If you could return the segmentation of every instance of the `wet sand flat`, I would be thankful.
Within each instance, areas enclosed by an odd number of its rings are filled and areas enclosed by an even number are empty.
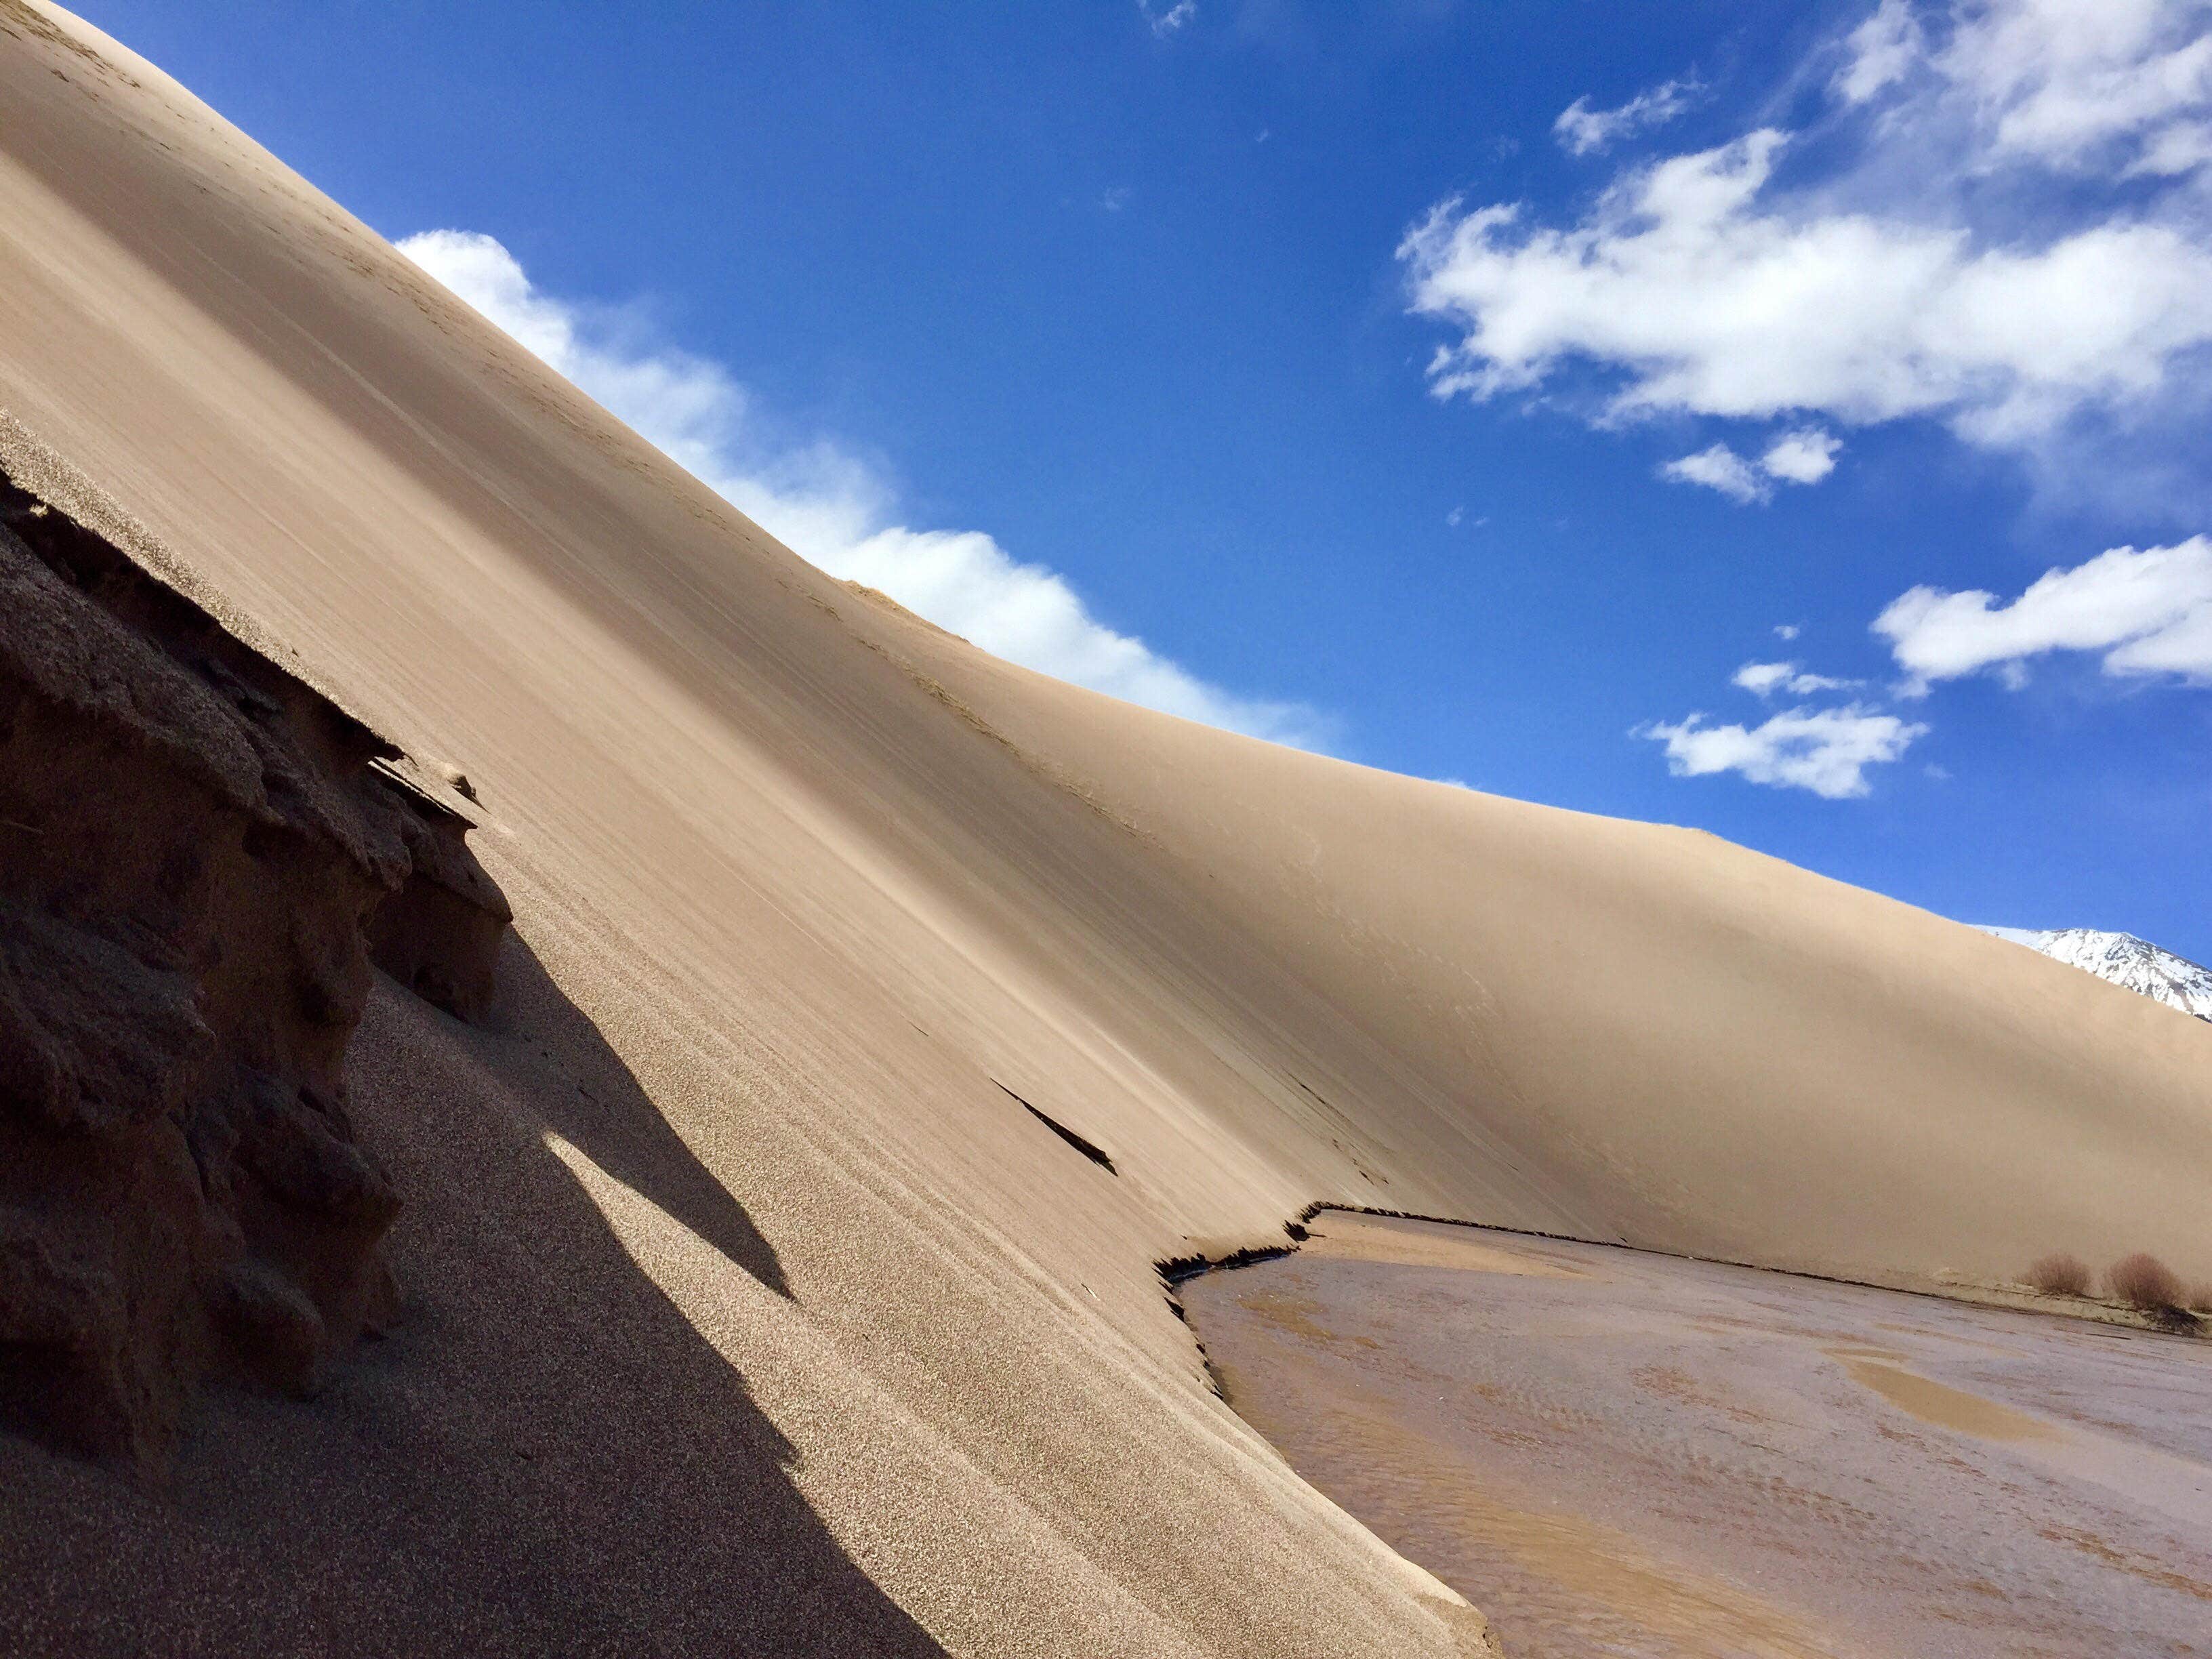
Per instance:
[[[1234,1406],[1322,1491],[1486,1610],[1511,1656],[2195,1656],[2212,1654],[2212,1344],[1734,1267],[1430,1223],[1325,1212],[1299,1255],[1188,1282],[1181,1295]]]

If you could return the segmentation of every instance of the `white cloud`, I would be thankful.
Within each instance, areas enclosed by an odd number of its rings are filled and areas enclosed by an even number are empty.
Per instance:
[[[1806,672],[1797,662],[1784,661],[1744,664],[1732,678],[1732,684],[1765,699],[1781,690],[1800,697],[1826,691],[1855,689],[1861,682]]]
[[[1705,725],[1705,716],[1694,713],[1679,724],[1652,723],[1638,729],[1636,735],[1663,743],[1670,769],[1677,776],[1701,776],[1734,771],[1753,782],[1778,787],[1798,787],[1830,799],[1861,797],[1869,793],[1866,768],[1897,761],[1928,728],[1855,702],[1840,708],[1816,710],[1800,708],[1775,714],[1758,726]]]
[[[1209,684],[1093,617],[1065,579],[1043,567],[1017,562],[987,533],[916,530],[893,521],[894,495],[871,467],[831,444],[778,445],[765,439],[743,388],[716,362],[638,338],[619,315],[556,300],[536,288],[511,252],[489,235],[445,229],[409,237],[398,245],[417,264],[733,505],[828,574],[863,582],[1000,657],[1128,701],[1219,726],[1310,748],[1325,744],[1328,722],[1308,708],[1243,698]]]
[[[1770,493],[1770,487],[1753,465],[1724,443],[1717,443],[1707,449],[1662,465],[1660,474],[1668,480],[1706,486],[1741,502],[1765,500]]]
[[[1702,776],[1732,771],[1768,787],[1802,788],[1828,799],[1858,797],[1869,793],[1867,769],[1898,761],[1929,728],[1856,700],[1845,705],[1820,708],[1799,706],[1773,713],[1757,726],[1708,724],[1708,715],[1694,712],[1678,723],[1653,721],[1635,729],[1632,736],[1663,743],[1671,773],[1678,776]],[[1784,691],[1796,698],[1856,689],[1863,682],[1811,673],[1796,661],[1746,662],[1732,676],[1731,684],[1766,701]],[[1774,630],[1785,638],[1796,637],[1794,625]]]
[[[1789,662],[1745,664],[1732,678],[1732,684],[1763,697],[1770,696],[1776,689],[1787,684],[1796,671],[1797,665]]]
[[[1908,0],[1882,0],[1878,9],[1853,31],[1844,42],[1849,59],[1835,78],[1835,90],[1847,103],[1862,103],[1893,83],[1905,78],[1922,57],[1925,46],[1924,32]]]
[[[1782,624],[1774,626],[1773,632],[1777,637],[1785,641],[1790,641],[1798,638],[1802,629],[1797,624]]]
[[[2212,141],[2212,6],[2201,0],[1988,0],[1964,10],[1948,45],[1932,57],[1930,64],[1974,113],[1992,153],[2087,171],[2115,167],[2127,173],[2178,173],[2202,166]]]
[[[1607,412],[1616,417],[1667,410],[1759,419],[1814,410],[1851,423],[1935,414],[1985,442],[2018,441],[2086,405],[2117,405],[2159,390],[2178,356],[2212,344],[2212,252],[2165,226],[2116,220],[2032,249],[1974,248],[1965,231],[1854,214],[1770,210],[1761,199],[1784,136],[1765,130],[1720,149],[1666,161],[1622,181],[1584,223],[1569,231],[1520,228],[1517,208],[1441,206],[1408,235],[1400,251],[1414,274],[1414,309],[1461,327],[1462,339],[1438,349],[1431,369],[1435,391],[1482,398],[1539,384],[1571,359],[1594,361],[1621,373]]]
[[[2172,547],[2112,549],[2070,569],[2049,570],[2008,605],[1987,591],[1948,592],[1917,586],[1888,605],[1873,624],[1908,676],[1907,692],[1923,694],[1930,684],[1994,668],[2012,685],[2024,684],[2028,660],[2058,651],[2103,653],[2102,671],[2115,677],[2173,676],[2212,684],[2212,540],[2200,535]]]
[[[1156,37],[1164,38],[1173,34],[1194,20],[1197,11],[1196,0],[1174,0],[1174,3],[1164,6],[1152,0],[1137,0],[1138,9]]]
[[[1637,131],[1665,125],[1686,110],[1703,88],[1692,80],[1670,81],[1643,93],[1613,110],[1593,110],[1587,97],[1579,98],[1556,118],[1553,130],[1557,140],[1570,154],[1579,156],[1603,150],[1613,143]]]
[[[1787,433],[1772,443],[1760,459],[1761,469],[1770,477],[1789,483],[1808,485],[1819,483],[1834,471],[1836,455],[1842,447],[1840,441],[1829,434],[1814,428]]]
[[[1722,146],[1625,170],[1576,222],[1535,224],[1519,205],[1446,200],[1412,228],[1400,246],[1413,311],[1453,331],[1430,365],[1434,392],[1483,398],[1538,387],[1579,364],[1602,377],[1593,418],[1611,422],[1662,412],[1741,419],[1817,416],[1850,424],[1935,417],[1974,442],[2057,456],[2048,436],[2075,416],[2130,416],[2174,393],[2212,349],[2212,221],[2184,172],[2211,156],[2212,0],[1964,0],[1939,44],[1903,0],[1887,0],[1852,33],[1833,88],[1854,143],[1828,139],[1813,155],[1854,158],[1779,179],[1792,134],[1762,127]]]
[[[1788,433],[1773,441],[1755,465],[1721,441],[1705,450],[1662,465],[1659,475],[1670,481],[1710,487],[1741,502],[1762,501],[1771,497],[1773,481],[1801,484],[1817,483],[1834,470],[1834,457],[1843,446],[1834,437],[1814,428]]]

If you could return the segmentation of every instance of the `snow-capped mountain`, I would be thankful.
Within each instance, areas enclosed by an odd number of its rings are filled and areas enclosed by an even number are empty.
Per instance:
[[[2212,971],[2129,933],[2079,927],[2043,932],[1989,926],[1983,930],[2032,949],[2212,1023]]]

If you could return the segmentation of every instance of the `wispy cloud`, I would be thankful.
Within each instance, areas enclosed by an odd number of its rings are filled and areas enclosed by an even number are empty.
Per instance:
[[[1853,68],[1863,85],[1869,61],[1888,70],[1884,88],[1923,71],[1923,99],[1938,102],[1969,123],[1986,166],[2023,160],[2084,174],[2184,176],[2212,164],[2212,10],[2201,0],[1985,0],[1955,9],[1948,38],[1937,46],[1908,18],[1863,40]],[[1885,0],[1884,14],[1906,11],[1900,0]]]
[[[1580,98],[1558,116],[1553,127],[1556,139],[1570,154],[1579,156],[1598,152],[1637,132],[1665,125],[1690,107],[1705,88],[1693,80],[1673,80],[1644,92],[1623,105],[1610,110],[1593,109],[1587,97]]]
[[[1743,503],[1770,500],[1775,482],[1804,485],[1816,483],[1833,471],[1840,441],[1818,428],[1788,433],[1771,442],[1755,463],[1739,454],[1724,442],[1717,442],[1705,450],[1662,465],[1658,472],[1663,479],[1708,487]]]
[[[1193,21],[1198,13],[1196,0],[1174,0],[1172,4],[1162,4],[1157,0],[1137,0],[1138,9],[1156,38],[1165,38],[1176,33]]]
[[[1731,684],[1765,699],[1782,690],[1801,697],[1826,691],[1857,689],[1862,682],[1808,672],[1795,661],[1746,663],[1732,678]]]
[[[537,288],[509,251],[488,234],[439,229],[404,239],[400,251],[532,353],[810,562],[833,575],[872,585],[919,614],[1008,659],[1136,703],[1236,731],[1310,748],[1327,747],[1332,723],[1305,706],[1243,697],[1211,684],[1094,617],[1066,579],[1041,565],[1020,562],[983,532],[915,529],[897,521],[896,493],[873,468],[831,441],[781,445],[767,436],[745,391],[720,364],[651,338],[615,311],[558,299]]]
[[[1908,0],[1882,0],[1878,8],[1850,33],[1845,42],[1846,61],[1834,78],[1834,90],[1847,104],[1862,104],[1909,75],[1925,52],[1925,33]]]
[[[1771,488],[1752,465],[1723,442],[1717,442],[1707,449],[1662,465],[1659,476],[1671,482],[1690,483],[1711,489],[1743,503],[1766,499]]]

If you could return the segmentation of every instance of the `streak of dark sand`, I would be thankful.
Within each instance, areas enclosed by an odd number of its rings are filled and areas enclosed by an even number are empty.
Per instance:
[[[1748,1269],[1452,1226],[1327,1213],[1300,1255],[1191,1281],[1181,1294],[1235,1405],[1310,1481],[1486,1610],[1512,1656],[1942,1656],[2116,1654],[2185,1659],[2212,1654],[2212,1351],[2204,1345]]]

